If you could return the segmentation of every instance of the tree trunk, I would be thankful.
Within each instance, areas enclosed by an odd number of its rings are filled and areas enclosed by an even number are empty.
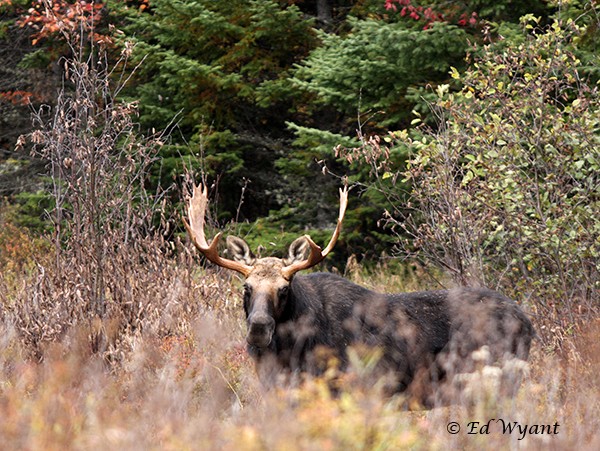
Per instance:
[[[317,15],[318,21],[325,24],[329,24],[332,20],[333,0],[317,0]]]

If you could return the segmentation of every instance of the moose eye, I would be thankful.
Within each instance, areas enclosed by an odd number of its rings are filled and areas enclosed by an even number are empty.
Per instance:
[[[244,284],[243,288],[244,290],[244,294],[245,296],[249,296],[251,294],[252,290],[252,289],[248,284]]]
[[[288,286],[284,286],[284,287],[279,288],[278,293],[278,297],[281,299],[286,298],[288,294],[289,288]]]

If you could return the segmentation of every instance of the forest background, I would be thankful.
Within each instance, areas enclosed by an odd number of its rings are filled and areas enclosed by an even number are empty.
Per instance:
[[[233,394],[237,405],[247,405],[255,392],[240,388],[249,378],[239,367],[247,365],[235,346],[219,350],[195,325],[197,320],[232,325],[216,312],[239,308],[236,283],[210,267],[197,269],[197,258],[186,245],[180,217],[191,178],[210,186],[211,226],[242,236],[265,255],[281,255],[293,238],[308,232],[318,243],[328,238],[337,214],[337,188],[344,182],[353,186],[343,233],[328,264],[355,280],[385,291],[460,285],[487,285],[521,302],[533,319],[544,356],[562,356],[569,365],[553,388],[577,376],[597,387],[597,350],[588,339],[600,330],[600,131],[600,19],[597,1],[450,1],[375,0],[353,1],[174,1],[150,0],[101,2],[0,0],[0,314],[5,340],[0,343],[6,387],[20,388],[13,369],[20,357],[54,367],[52,344],[82,342],[77,352],[100,357],[104,365],[130,373],[141,342],[150,349],[149,335],[162,338],[157,346],[182,369],[193,388],[177,385],[176,395],[202,389],[216,369],[226,383],[211,410]],[[7,426],[1,433],[18,443],[40,443],[6,428],[24,421],[16,392],[2,407]],[[44,393],[62,389],[62,380],[44,379],[44,367],[35,367],[37,396],[30,397],[33,408],[45,408]],[[53,411],[44,416],[74,428],[90,428],[89,413],[81,413],[79,401],[66,400],[80,414],[68,419]],[[578,396],[566,408],[563,392],[541,402],[551,412],[581,413]],[[143,395],[143,380],[133,378],[129,387],[133,406]],[[379,404],[382,422],[372,426],[379,432],[386,430],[387,407]],[[115,388],[103,409],[126,395]],[[590,419],[583,444],[598,429]],[[156,375],[164,363],[143,361]],[[196,412],[197,405],[186,404],[182,416]],[[253,441],[241,427],[236,438]],[[240,336],[241,324],[234,320],[233,336]],[[578,418],[598,418],[593,408]],[[47,435],[55,440],[60,433],[50,428]],[[526,395],[539,401],[535,387]],[[335,440],[356,439],[350,432]]]
[[[13,223],[34,233],[52,232],[63,209],[52,194],[48,157],[21,138],[50,121],[60,92],[72,91],[65,62],[74,49],[67,35],[80,32],[82,52],[101,51],[109,68],[127,54],[127,64],[113,69],[113,79],[126,80],[112,99],[134,108],[137,133],[149,136],[160,131],[160,148],[145,169],[143,190],[166,201],[169,219],[160,226],[167,241],[182,233],[179,215],[186,170],[209,185],[216,209],[215,223],[245,237],[254,249],[260,247],[266,254],[281,253],[294,236],[307,232],[321,240],[334,221],[337,189],[344,177],[355,186],[342,239],[331,262],[342,267],[350,257],[369,266],[399,258],[440,269],[457,282],[508,288],[510,294],[543,297],[538,291],[553,277],[568,299],[588,304],[589,291],[597,289],[598,225],[597,129],[598,37],[597,3],[590,1],[546,2],[413,2],[409,0],[174,2],[152,1],[77,2],[1,1],[0,56],[2,60],[0,94],[0,195]],[[451,139],[450,148],[432,160],[427,147]],[[516,285],[535,282],[538,286],[524,294]],[[544,130],[532,141],[531,129]],[[496,121],[496,131],[481,125]],[[563,261],[567,254],[582,261]]]

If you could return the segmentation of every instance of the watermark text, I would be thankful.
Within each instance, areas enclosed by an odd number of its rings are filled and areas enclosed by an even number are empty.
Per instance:
[[[516,421],[507,421],[503,419],[498,419],[492,418],[486,422],[472,421],[467,423],[464,430],[467,434],[473,434],[488,435],[491,433],[490,429],[494,429],[495,432],[500,432],[503,434],[514,435],[518,436],[518,440],[522,440],[528,435],[558,435],[560,426],[557,421],[553,424],[522,424]],[[447,425],[447,431],[451,434],[458,434],[461,430],[461,425],[457,422],[449,422]]]

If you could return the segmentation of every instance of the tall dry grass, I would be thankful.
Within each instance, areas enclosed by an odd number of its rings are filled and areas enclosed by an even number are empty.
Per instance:
[[[221,270],[203,269],[184,243],[170,254],[156,237],[156,253],[146,253],[143,258],[120,258],[112,261],[110,285],[126,287],[119,298],[108,296],[105,316],[85,315],[85,301],[78,286],[87,282],[79,276],[83,270],[63,262],[60,271],[54,271],[55,260],[37,249],[18,266],[4,264],[0,284],[0,439],[1,449],[88,449],[153,450],[210,449],[232,450],[411,449],[567,449],[596,450],[600,445],[600,362],[600,320],[564,338],[563,352],[551,352],[538,340],[534,341],[531,357],[519,390],[510,396],[501,395],[499,372],[483,364],[462,383],[467,385],[453,406],[422,410],[407,410],[405,397],[384,398],[375,386],[361,384],[360,375],[368,371],[368,362],[354,361],[352,372],[334,383],[342,389],[336,397],[329,392],[332,374],[319,378],[308,378],[299,384],[266,390],[257,379],[252,362],[244,350],[244,326],[240,280]],[[368,273],[356,264],[347,271],[351,279],[371,288],[388,291],[421,289],[419,272],[398,274],[386,267]],[[535,434],[503,433],[502,421],[515,427],[515,422]],[[28,241],[26,234],[9,241],[11,248],[21,248],[19,240]],[[447,431],[453,421],[461,430],[454,435]]]
[[[571,354],[563,356],[547,354],[538,343],[533,348],[528,375],[514,396],[498,397],[493,372],[482,366],[466,400],[450,407],[411,411],[401,408],[403,397],[383,398],[375,388],[354,383],[351,376],[342,381],[342,393],[333,397],[328,389],[328,378],[309,378],[297,386],[266,390],[260,385],[243,345],[243,316],[237,297],[239,282],[200,272],[194,276],[199,287],[186,302],[204,305],[201,310],[176,312],[177,320],[188,325],[179,335],[162,335],[155,330],[129,335],[129,345],[118,365],[108,364],[101,354],[91,352],[83,345],[90,331],[80,325],[45,347],[42,361],[32,360],[15,326],[5,319],[0,328],[0,441],[5,449],[291,449],[561,449],[597,450],[600,442],[599,342],[600,323],[591,324],[587,335],[573,340]],[[503,433],[501,421],[537,427],[531,434]],[[449,422],[456,422],[461,430],[456,434],[448,433]],[[490,421],[488,431],[481,428]]]

